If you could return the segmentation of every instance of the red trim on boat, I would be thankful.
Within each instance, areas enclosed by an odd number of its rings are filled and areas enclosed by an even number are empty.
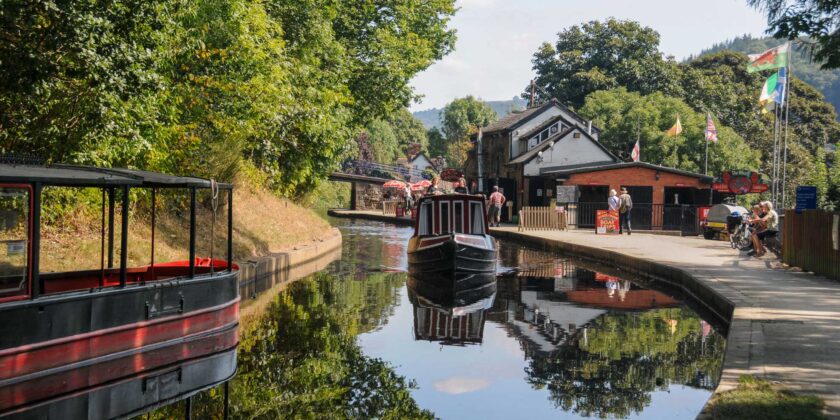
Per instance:
[[[73,392],[103,384],[107,382],[172,364],[230,349],[238,344],[238,328],[225,327],[215,333],[190,339],[175,338],[172,344],[145,351],[141,349],[125,356],[71,369],[64,370],[50,375],[40,376],[24,382],[0,388],[0,405],[4,410]]]
[[[7,379],[112,353],[133,348],[137,348],[171,339],[214,329],[238,321],[239,298],[235,300],[215,307],[202,309],[184,314],[94,331],[0,351],[0,379]]]

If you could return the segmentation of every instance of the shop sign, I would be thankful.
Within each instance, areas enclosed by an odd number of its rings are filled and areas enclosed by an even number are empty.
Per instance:
[[[719,192],[740,195],[752,193],[762,193],[768,190],[769,186],[761,182],[761,178],[759,174],[755,172],[741,171],[724,171],[719,180],[713,183],[712,189]]]
[[[611,210],[596,210],[596,234],[619,234],[619,216],[617,211]]]
[[[451,168],[447,168],[442,170],[440,174],[440,179],[450,182],[454,182],[458,181],[463,177],[463,173],[457,169]]]

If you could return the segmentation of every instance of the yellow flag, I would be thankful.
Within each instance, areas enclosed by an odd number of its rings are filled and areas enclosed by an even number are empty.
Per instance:
[[[676,123],[668,130],[666,134],[669,136],[674,136],[674,137],[680,134],[683,130],[680,120],[679,116],[677,113]]]

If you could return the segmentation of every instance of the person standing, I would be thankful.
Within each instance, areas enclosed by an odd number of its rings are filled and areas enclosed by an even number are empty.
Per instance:
[[[427,195],[438,195],[443,194],[443,191],[439,186],[440,179],[439,176],[434,176],[431,181],[431,184],[427,189],[425,193]]]
[[[615,189],[611,189],[609,195],[608,202],[609,210],[612,211],[618,212],[620,205],[620,200],[617,193]]]
[[[501,211],[502,207],[506,201],[506,199],[500,191],[498,186],[493,186],[493,192],[489,198],[489,204],[488,213],[490,226],[499,226]]]
[[[458,186],[453,190],[457,193],[464,194],[469,194],[469,191],[465,178],[461,177],[458,182]]]
[[[620,223],[619,234],[622,234],[625,227],[629,236],[631,233],[631,227],[630,218],[631,212],[633,205],[632,199],[626,187],[621,187],[621,194],[619,197],[619,219]]]

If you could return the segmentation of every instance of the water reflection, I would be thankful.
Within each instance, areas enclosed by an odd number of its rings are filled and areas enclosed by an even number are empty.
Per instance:
[[[343,259],[321,273],[292,284],[272,301],[265,311],[241,327],[238,375],[231,381],[231,413],[233,418],[437,417],[452,418],[642,417],[694,418],[707,400],[720,374],[724,345],[722,336],[679,298],[649,288],[612,270],[507,243],[500,243],[500,274],[496,279],[474,278],[461,283],[473,285],[460,289],[444,288],[439,280],[406,275],[405,244],[412,230],[377,223],[359,222],[341,226],[344,236]],[[220,394],[202,393],[194,407],[198,418],[214,416],[202,406],[218,405]],[[179,409],[170,407],[151,418],[173,418]]]

